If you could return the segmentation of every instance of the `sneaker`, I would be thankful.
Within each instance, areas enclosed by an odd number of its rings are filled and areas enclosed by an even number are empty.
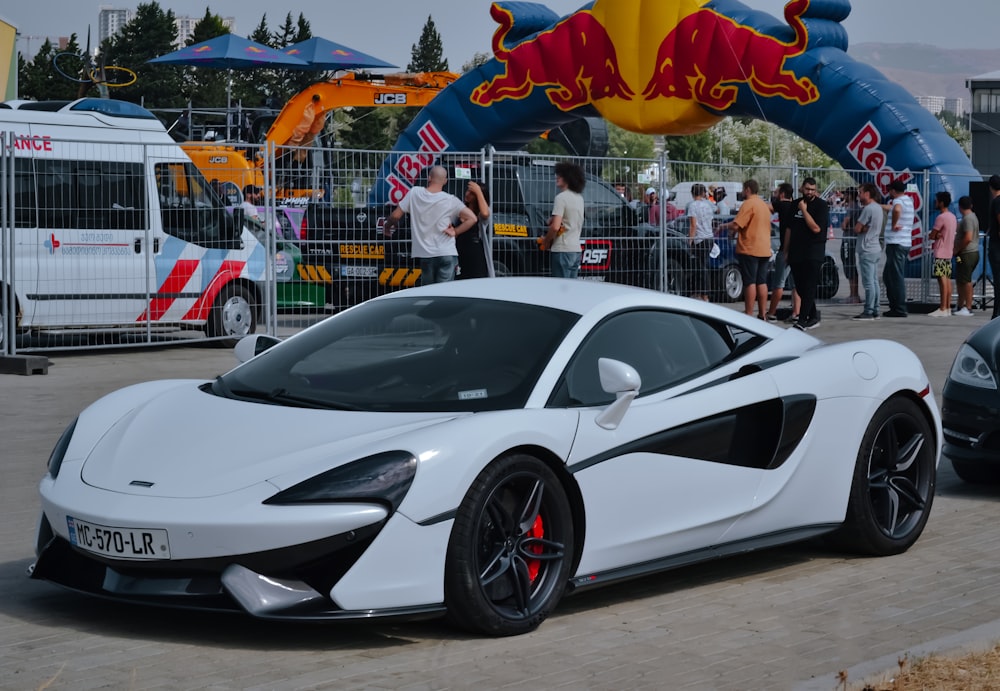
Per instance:
[[[766,317],[768,322],[777,322],[778,320],[776,314],[772,314],[768,313]]]
[[[954,316],[958,316],[969,317],[973,316],[973,314],[967,307],[962,307],[962,308],[953,312]]]
[[[816,328],[820,325],[821,321],[816,318],[813,319],[801,320],[795,323],[795,327],[803,331],[807,330],[811,330]]]
[[[908,317],[908,313],[895,311],[891,310],[884,312],[882,316],[892,318],[904,318]]]
[[[864,312],[852,318],[852,320],[859,321],[873,321],[877,319],[877,316],[866,312]]]
[[[790,316],[784,320],[784,323],[795,325],[799,320],[799,319],[798,315],[792,315]]]
[[[940,309],[936,309],[928,314],[928,316],[933,317],[947,317],[951,316],[950,311]]]

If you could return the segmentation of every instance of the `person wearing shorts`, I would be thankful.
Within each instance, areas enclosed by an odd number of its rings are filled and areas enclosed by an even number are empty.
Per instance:
[[[735,218],[723,227],[736,235],[737,239],[735,252],[743,280],[745,313],[752,316],[756,304],[758,317],[765,321],[767,317],[767,272],[771,254],[770,234],[771,230],[771,212],[765,201],[758,195],[759,185],[755,179],[748,179],[743,186],[744,199]]]
[[[938,279],[940,294],[940,303],[938,309],[929,314],[933,317],[951,317],[951,294],[952,258],[957,227],[957,219],[949,209],[952,198],[950,192],[942,191],[935,194],[935,207],[939,213],[929,234],[929,238],[933,241],[933,276]]]

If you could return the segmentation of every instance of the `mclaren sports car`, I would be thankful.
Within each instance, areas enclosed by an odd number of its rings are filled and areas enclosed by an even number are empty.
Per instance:
[[[41,514],[31,575],[83,593],[137,603],[240,612],[276,620],[444,616],[461,628],[487,635],[517,635],[537,628],[567,593],[730,554],[826,535],[836,548],[873,555],[900,554],[919,538],[931,509],[941,445],[941,419],[925,372],[916,355],[900,344],[876,339],[832,345],[716,305],[636,288],[548,277],[470,280],[401,290],[352,307],[279,342],[261,333],[238,342],[237,367],[213,380],[153,381],[118,390],[84,409],[57,441],[40,484]]]

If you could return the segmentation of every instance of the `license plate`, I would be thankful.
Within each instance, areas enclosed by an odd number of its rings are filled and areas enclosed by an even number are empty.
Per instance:
[[[167,531],[162,529],[139,529],[98,525],[67,516],[67,524],[71,543],[90,552],[123,559],[144,560],[161,560],[170,558]]]
[[[367,278],[375,278],[378,274],[378,266],[365,266],[343,265],[340,268],[342,277]]]

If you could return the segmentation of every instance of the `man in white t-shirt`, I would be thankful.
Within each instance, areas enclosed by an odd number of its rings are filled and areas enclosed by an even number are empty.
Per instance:
[[[898,179],[891,184],[889,192],[891,199],[890,203],[884,207],[888,214],[884,235],[886,250],[886,262],[883,274],[883,280],[890,309],[883,315],[887,317],[907,317],[905,274],[905,268],[912,242],[912,233],[914,217],[914,206],[912,198],[906,194],[906,184]]]
[[[384,223],[383,234],[389,237],[405,212],[411,215],[412,256],[420,261],[422,284],[428,284],[453,280],[458,262],[458,254],[454,238],[477,224],[476,215],[458,198],[442,190],[448,179],[446,168],[436,165],[429,170],[427,187],[416,186],[412,188]],[[459,225],[453,225],[457,218]]]

